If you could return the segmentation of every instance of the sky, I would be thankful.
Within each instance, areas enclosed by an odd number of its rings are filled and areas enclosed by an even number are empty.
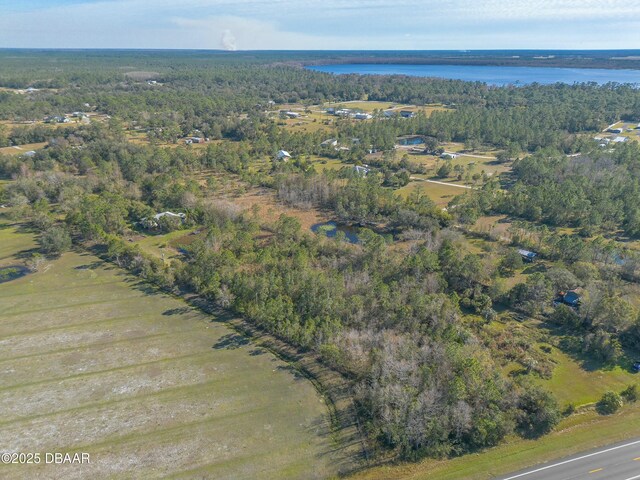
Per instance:
[[[307,0],[0,0],[0,48],[122,48],[268,50],[343,50],[538,49],[640,49],[640,0]]]

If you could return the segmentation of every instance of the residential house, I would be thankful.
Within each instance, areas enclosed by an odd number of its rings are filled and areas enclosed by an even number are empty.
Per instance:
[[[537,253],[522,249],[519,249],[518,252],[521,256],[523,260],[524,261],[528,263],[532,263],[535,259],[537,257]]]
[[[279,160],[283,161],[287,161],[291,156],[289,152],[283,150],[279,150],[276,156],[276,158]]]

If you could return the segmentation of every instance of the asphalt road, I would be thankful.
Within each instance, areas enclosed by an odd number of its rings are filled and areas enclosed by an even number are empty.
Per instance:
[[[640,438],[627,441],[569,457],[561,460],[548,462],[526,470],[498,478],[502,480],[568,480],[572,479],[601,480],[640,480]]]

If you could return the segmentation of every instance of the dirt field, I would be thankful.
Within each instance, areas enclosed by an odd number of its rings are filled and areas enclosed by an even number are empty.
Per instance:
[[[0,466],[0,478],[18,478],[175,478],[325,478],[335,474],[344,465],[328,432],[327,408],[312,385],[267,351],[257,347],[216,320],[186,306],[182,301],[154,292],[134,278],[88,254],[69,253],[49,264],[44,270],[0,285],[0,414],[0,452],[89,452],[89,465],[62,465]],[[0,223],[0,266],[20,263],[17,253],[34,247],[33,238]]]

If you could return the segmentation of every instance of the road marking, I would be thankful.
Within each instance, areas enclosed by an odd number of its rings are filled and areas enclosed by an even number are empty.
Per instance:
[[[633,480],[640,479],[640,475],[639,475],[625,479],[626,480]]]
[[[636,458],[632,459],[635,461],[640,461],[640,457],[638,457]]]
[[[604,469],[602,468],[597,468],[599,469],[595,469],[588,472],[590,474],[596,473],[601,471]]]
[[[621,445],[600,451],[585,455],[579,457],[543,467],[527,472],[506,478],[503,480],[511,480],[529,475],[549,469],[577,461],[587,458],[623,448],[635,445],[640,444],[640,440],[638,440],[633,442]],[[625,480],[635,480],[640,478],[640,475],[636,476]]]

